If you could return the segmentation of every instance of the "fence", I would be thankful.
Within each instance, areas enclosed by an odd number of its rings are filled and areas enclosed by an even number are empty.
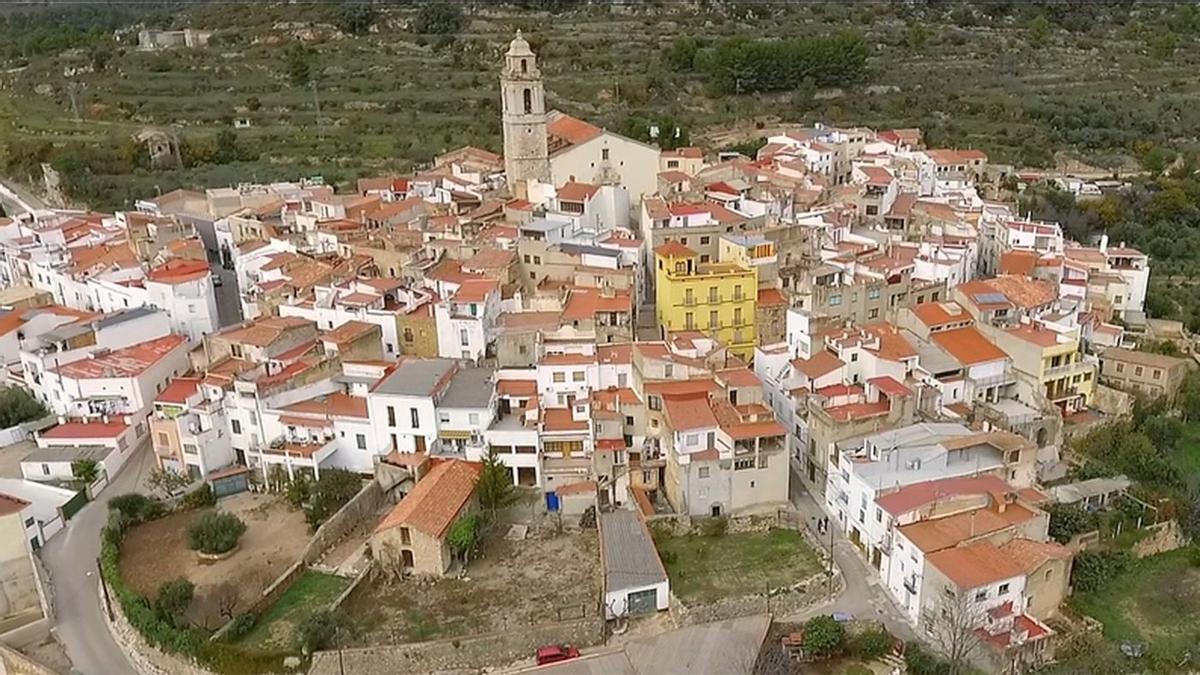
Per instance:
[[[80,490],[72,498],[62,505],[61,512],[64,518],[68,520],[71,518],[88,503],[89,499],[87,490]]]

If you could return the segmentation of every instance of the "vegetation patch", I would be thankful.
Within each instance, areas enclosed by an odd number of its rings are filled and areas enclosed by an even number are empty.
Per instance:
[[[298,628],[305,623],[309,616],[327,608],[350,584],[350,580],[338,576],[306,571],[255,622],[252,630],[245,633],[240,642],[250,645],[275,649],[296,648],[300,646]]]
[[[781,529],[772,529],[765,532],[730,534],[692,534],[677,536],[655,533],[654,541],[669,576],[673,593],[686,603],[707,604],[724,598],[764,593],[795,584],[822,570],[821,560],[799,531]]]

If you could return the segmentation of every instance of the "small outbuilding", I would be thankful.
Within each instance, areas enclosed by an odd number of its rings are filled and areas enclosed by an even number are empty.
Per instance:
[[[604,576],[605,610],[607,619],[648,614],[669,609],[669,581],[664,567],[658,555],[648,528],[640,514],[631,510],[619,509],[601,513],[598,522],[601,545],[601,559]]]
[[[474,511],[476,504],[475,489],[481,470],[481,464],[455,459],[435,463],[405,497],[381,520],[370,540],[370,549],[375,560],[383,569],[415,574],[442,576],[449,568],[453,558],[446,537],[455,522]]]

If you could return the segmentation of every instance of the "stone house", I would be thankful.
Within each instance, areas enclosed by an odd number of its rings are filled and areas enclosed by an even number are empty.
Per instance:
[[[1188,372],[1195,365],[1188,359],[1119,348],[1109,348],[1100,355],[1100,378],[1104,384],[1129,392],[1143,394],[1152,398],[1165,397],[1170,398],[1177,394]]]
[[[442,576],[451,565],[453,555],[446,538],[453,524],[476,509],[475,488],[481,469],[481,464],[452,459],[435,465],[378,525],[370,539],[369,546],[374,559],[383,569],[415,574]]]

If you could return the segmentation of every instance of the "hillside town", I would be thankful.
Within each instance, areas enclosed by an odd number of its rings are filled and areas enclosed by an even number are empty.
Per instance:
[[[1053,663],[1066,636],[1074,559],[1096,541],[1052,536],[1052,514],[1063,504],[1100,512],[1132,491],[1128,476],[1079,476],[1071,441],[1133,412],[1136,399],[1172,399],[1195,368],[1194,339],[1181,324],[1147,317],[1151,258],[1120,240],[1072,241],[1061,225],[1021,214],[1013,198],[1032,178],[974,148],[928,147],[921,130],[806,126],[769,134],[753,156],[700,147],[657,148],[548,106],[539,57],[518,31],[497,65],[504,147],[449,150],[417,173],[363,178],[345,192],[316,177],[151,194],[115,214],[31,206],[0,221],[0,349],[6,386],[22,389],[45,410],[41,420],[0,432],[1,595],[0,636],[56,633],[79,672],[106,672],[85,635],[112,636],[133,665],[107,672],[172,672],[168,642],[142,634],[125,596],[163,597],[155,584],[183,575],[196,591],[178,614],[216,634],[279,648],[286,592],[327,577],[346,624],[278,672],[422,672],[543,666],[549,673],[812,672],[761,669],[777,646],[788,664],[813,661],[818,618],[877,623],[888,639],[875,657],[902,669],[910,645],[990,673],[1023,673]],[[84,502],[165,486],[161,502],[183,510],[195,492],[244,521],[242,540],[219,551],[180,552],[195,516],[184,510],[123,521],[111,564],[130,577],[118,587],[105,568],[59,582],[62,562],[78,554],[59,530],[100,530],[113,521],[75,517]],[[737,555],[775,537],[794,536],[769,579]],[[1179,535],[1157,505],[1145,504],[1145,542]],[[349,474],[354,486],[333,508],[313,516],[322,488]],[[443,596],[453,580],[474,597],[469,620],[434,614],[467,601]],[[729,557],[698,572],[696,540],[718,548],[729,537]],[[431,646],[457,626],[471,636],[451,657]],[[243,587],[226,612],[220,597],[230,578]],[[1178,346],[1174,357],[1139,349],[1163,341]],[[183,660],[216,670],[202,650]],[[45,591],[47,568],[58,589],[55,604]],[[502,624],[477,616],[509,613]]]

